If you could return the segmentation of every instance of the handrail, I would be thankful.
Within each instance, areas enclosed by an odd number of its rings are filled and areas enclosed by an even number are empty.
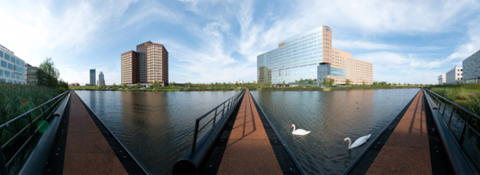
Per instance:
[[[476,145],[480,144],[480,134],[476,127],[471,125],[472,120],[478,120],[475,122],[480,122],[480,117],[468,110],[430,90],[426,89],[428,101],[433,103],[431,109],[436,110],[433,114],[439,114],[434,117],[439,117],[442,122],[436,121],[441,127],[439,127],[439,132],[442,131],[442,127],[451,134],[441,133],[441,134],[451,159],[459,160],[458,154],[449,153],[455,151],[449,148],[449,144],[454,149],[458,146],[467,158],[468,156],[469,163],[464,163],[459,166],[459,161],[452,161],[457,172],[461,172],[465,169],[469,171],[469,166],[474,166],[477,174],[480,169],[480,163],[478,160],[480,157],[480,148]],[[457,142],[453,146],[450,142]]]
[[[202,131],[209,123],[213,121],[212,128],[212,130],[215,129],[215,124],[217,116],[220,112],[220,111],[217,110],[222,106],[224,107],[221,110],[222,115],[220,116],[223,117],[219,119],[222,119],[224,116],[224,112],[229,110],[232,106],[232,103],[238,100],[238,98],[242,96],[245,92],[245,90],[243,90],[243,91],[226,100],[222,103],[206,113],[200,117],[196,119],[195,124],[194,136],[193,140],[192,151],[192,155],[195,154],[195,148],[197,143],[198,133]],[[199,129],[199,125],[201,120],[202,120],[211,114],[213,111],[214,113],[214,117],[209,120]],[[224,109],[227,108],[226,110]]]
[[[0,173],[2,174],[11,172],[16,171],[12,169],[12,163],[19,163],[21,158],[20,155],[25,154],[25,148],[30,148],[31,146],[30,141],[35,140],[37,134],[41,127],[34,128],[36,122],[42,119],[48,121],[54,113],[60,104],[62,100],[71,90],[63,92],[63,93],[24,113],[0,125],[0,132],[3,133],[7,128],[11,126],[15,127],[17,122],[21,119],[25,118],[30,121],[26,126],[22,126],[23,128],[18,131],[13,131],[16,132],[14,136],[9,139],[4,143],[1,143],[0,150]],[[10,145],[13,143],[22,143],[17,140],[20,136],[25,137],[29,137],[24,140],[23,144],[19,147],[19,145]],[[41,114],[35,117],[32,117],[32,113],[40,110]],[[3,153],[13,153],[15,154],[6,156]],[[26,131],[30,131],[30,133],[23,133]]]
[[[213,146],[215,142],[221,133],[227,122],[239,104],[243,97],[246,91],[246,89],[228,99],[212,109],[200,117],[196,119],[195,124],[195,131],[194,129],[192,148],[183,158],[177,161],[174,165],[172,169],[172,174],[191,174],[198,173],[200,164],[201,164]],[[212,128],[202,132],[210,123]],[[199,137],[200,132],[203,134]],[[221,116],[217,118],[220,114]],[[199,124],[202,122],[202,125]],[[213,117],[211,116],[213,113]]]

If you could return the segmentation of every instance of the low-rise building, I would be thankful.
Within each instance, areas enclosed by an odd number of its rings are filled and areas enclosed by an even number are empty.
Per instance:
[[[441,74],[438,78],[438,84],[440,85],[444,85],[446,82],[446,74]]]
[[[459,67],[455,66],[454,68],[446,73],[446,84],[459,84],[463,82],[463,77],[462,79],[463,74],[463,70],[462,67]]]
[[[31,64],[26,63],[27,76],[26,80],[26,84],[29,85],[37,85],[38,80],[37,75],[37,70],[38,68],[34,66],[29,65]]]
[[[467,58],[463,61],[463,70],[464,76],[463,74],[463,79],[465,83],[479,83],[480,81],[480,50],[478,51]]]
[[[1,45],[0,46],[0,83],[7,83],[24,84],[26,83],[25,76],[26,72],[25,67],[25,62],[14,54],[14,52]]]

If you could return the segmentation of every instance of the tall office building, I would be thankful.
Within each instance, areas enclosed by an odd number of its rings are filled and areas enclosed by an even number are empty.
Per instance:
[[[21,59],[14,55],[14,52],[11,51],[2,45],[0,45],[0,83],[7,83],[24,84],[26,83],[25,76],[26,72],[25,67],[25,62]]]
[[[480,50],[478,51],[467,58],[463,61],[463,79],[465,83],[480,83]]]
[[[26,77],[26,84],[29,85],[37,85],[38,79],[36,73],[38,68],[27,63],[26,66],[26,73],[27,71],[26,75],[27,79]]]
[[[142,83],[150,83],[157,82],[160,84],[168,84],[168,52],[162,44],[153,43],[150,41],[137,45],[137,51],[129,51],[121,54],[122,64],[122,84],[131,84],[139,82]]]
[[[446,84],[459,84],[463,82],[463,71],[462,67],[459,67],[455,66],[454,68],[446,73]]]
[[[277,48],[257,56],[257,75],[259,83],[269,83],[273,84],[290,83],[304,79],[312,80],[322,82],[323,79],[334,79],[336,84],[346,84],[346,79],[350,80],[350,84],[364,84],[371,85],[373,82],[373,73],[372,63],[352,58],[350,53],[339,50],[332,47],[332,30],[327,26],[323,26],[295,36],[280,42]]]
[[[88,85],[93,86],[95,86],[96,82],[96,70],[94,69],[90,69],[90,84]]]
[[[99,77],[98,84],[96,85],[101,86],[105,86],[105,83],[104,76],[103,72],[101,72],[99,73]]]

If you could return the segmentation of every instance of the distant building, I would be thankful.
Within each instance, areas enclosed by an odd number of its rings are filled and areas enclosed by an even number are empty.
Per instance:
[[[164,85],[168,84],[168,52],[162,44],[153,43],[150,41],[137,45],[137,51],[129,51],[121,54],[122,64],[121,76],[122,84],[146,83],[150,84],[156,82],[160,84]]]
[[[104,86],[105,84],[104,75],[101,71],[99,75],[98,86]]]
[[[37,75],[36,73],[38,68],[27,63],[26,66],[27,74],[26,72],[27,76],[26,83],[28,85],[37,85],[38,80]]]
[[[129,52],[122,53],[121,56],[121,83],[124,84],[133,84],[139,82],[138,79],[138,57],[137,59],[138,54],[134,51],[127,51]]]
[[[96,82],[96,70],[94,69],[90,69],[90,84],[88,85],[93,86],[95,86]]]
[[[467,58],[463,61],[463,82],[468,83],[480,83],[480,50],[478,51]]]
[[[371,85],[373,82],[373,67],[372,63],[352,58],[351,53],[345,52],[332,47],[332,30],[327,26],[322,26],[297,35],[280,42],[277,48],[257,56],[257,71],[258,83],[279,84],[285,83],[286,84],[293,83],[302,79],[316,81],[321,83],[325,79],[335,79],[334,84],[346,84],[346,79],[350,80],[350,84],[364,84]]]
[[[236,84],[243,84],[244,83],[243,80],[238,80],[237,79]]]
[[[455,66],[454,68],[446,73],[446,84],[458,84],[462,83],[463,79],[462,77],[463,75],[463,71],[462,67],[459,67]]]
[[[25,62],[21,59],[14,55],[14,52],[11,51],[2,45],[0,45],[0,83],[9,83],[22,84],[26,84],[26,80],[25,76],[26,72],[25,67]]]
[[[441,74],[438,78],[438,84],[440,85],[444,85],[446,82],[446,74]]]
[[[68,84],[68,86],[80,86],[80,84],[76,82],[74,83]]]

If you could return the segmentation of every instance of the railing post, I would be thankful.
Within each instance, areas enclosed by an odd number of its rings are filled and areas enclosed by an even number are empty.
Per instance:
[[[445,105],[447,104],[444,104],[444,108],[442,114],[442,118],[444,118],[444,114],[447,106]]]
[[[7,172],[6,163],[4,157],[3,150],[0,145],[0,174],[7,174]]]
[[[194,136],[192,150],[192,156],[194,155],[195,151],[196,144],[198,131],[199,124],[199,120],[196,120],[194,134]]]
[[[217,110],[218,108],[215,109],[215,114],[213,119],[213,123],[212,130],[216,129],[215,128],[216,118],[217,114]]]
[[[452,108],[451,113],[451,115],[447,124],[448,127],[450,127],[450,124],[453,117],[453,114],[455,110],[455,108]]]

